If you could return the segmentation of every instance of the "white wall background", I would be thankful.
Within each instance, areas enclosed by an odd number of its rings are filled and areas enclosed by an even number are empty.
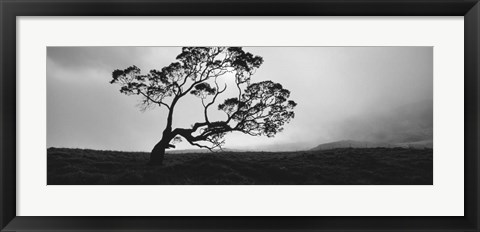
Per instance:
[[[159,17],[118,18],[106,17],[19,17],[17,23],[17,111],[18,115],[17,128],[17,216],[62,215],[82,216],[91,215],[308,215],[357,216],[366,215],[463,216],[463,109],[463,17],[263,17],[249,18],[233,17],[229,18]],[[184,45],[298,46],[434,46],[434,186],[46,186],[46,46],[180,46]],[[225,33],[209,34],[205,28],[208,24],[225,29]],[[237,33],[247,29],[251,33]]]

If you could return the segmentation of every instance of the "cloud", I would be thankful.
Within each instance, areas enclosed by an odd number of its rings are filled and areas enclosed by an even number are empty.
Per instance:
[[[294,144],[309,148],[324,142],[346,139],[389,140],[410,140],[431,136],[431,101],[433,94],[433,48],[429,47],[248,47],[244,49],[264,58],[265,62],[253,77],[252,81],[272,80],[278,82],[291,91],[291,98],[298,103],[295,119],[285,127],[284,131],[273,138],[255,137],[234,133],[228,135],[226,146],[232,148],[241,147],[270,148],[284,144]],[[134,106],[141,100],[136,96],[126,96],[119,93],[119,87],[108,83],[113,69],[122,69],[135,64],[145,73],[152,69],[160,69],[174,61],[181,48],[177,47],[48,47],[47,52],[47,146],[102,149],[148,151],[160,139],[166,112],[158,108],[142,113]],[[181,99],[175,112],[174,125],[184,127],[191,125],[203,115],[197,97]],[[189,148],[188,143],[182,143],[179,148]]]

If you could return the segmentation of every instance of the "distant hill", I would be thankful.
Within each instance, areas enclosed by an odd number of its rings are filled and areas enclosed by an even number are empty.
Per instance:
[[[405,143],[398,143],[394,145],[397,145],[398,147],[409,148],[418,149],[429,148],[433,148],[433,141],[431,140],[424,140],[422,141],[411,142]]]
[[[417,149],[429,148],[433,148],[433,141],[431,140],[418,141],[414,142],[394,143],[370,142],[365,141],[347,140],[343,140],[339,141],[321,144],[311,149],[313,151],[333,149],[340,148],[376,148],[380,147],[391,148],[397,147]]]
[[[311,149],[311,150],[315,151],[316,150],[325,150],[339,148],[365,148],[386,147],[394,147],[387,143],[376,143],[363,141],[347,140],[342,140],[340,141],[325,143],[321,144]]]

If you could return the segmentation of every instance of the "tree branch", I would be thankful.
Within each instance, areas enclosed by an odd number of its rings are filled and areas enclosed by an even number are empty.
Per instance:
[[[157,104],[162,105],[163,105],[169,109],[170,109],[170,106],[165,103],[161,101],[156,101],[154,100],[148,95],[139,90],[138,91],[138,92],[149,100]]]

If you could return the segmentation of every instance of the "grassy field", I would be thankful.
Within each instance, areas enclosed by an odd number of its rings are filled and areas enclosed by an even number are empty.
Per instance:
[[[400,148],[345,148],[320,151],[280,152],[235,152],[180,154],[167,154],[163,166],[146,166],[148,154],[144,153],[56,148],[55,148],[48,148],[47,153],[47,185],[151,185],[155,184],[170,185],[215,185],[219,184],[236,185],[248,185],[252,184],[265,185],[411,185],[433,185],[433,172],[432,149],[424,149],[420,150]]]

